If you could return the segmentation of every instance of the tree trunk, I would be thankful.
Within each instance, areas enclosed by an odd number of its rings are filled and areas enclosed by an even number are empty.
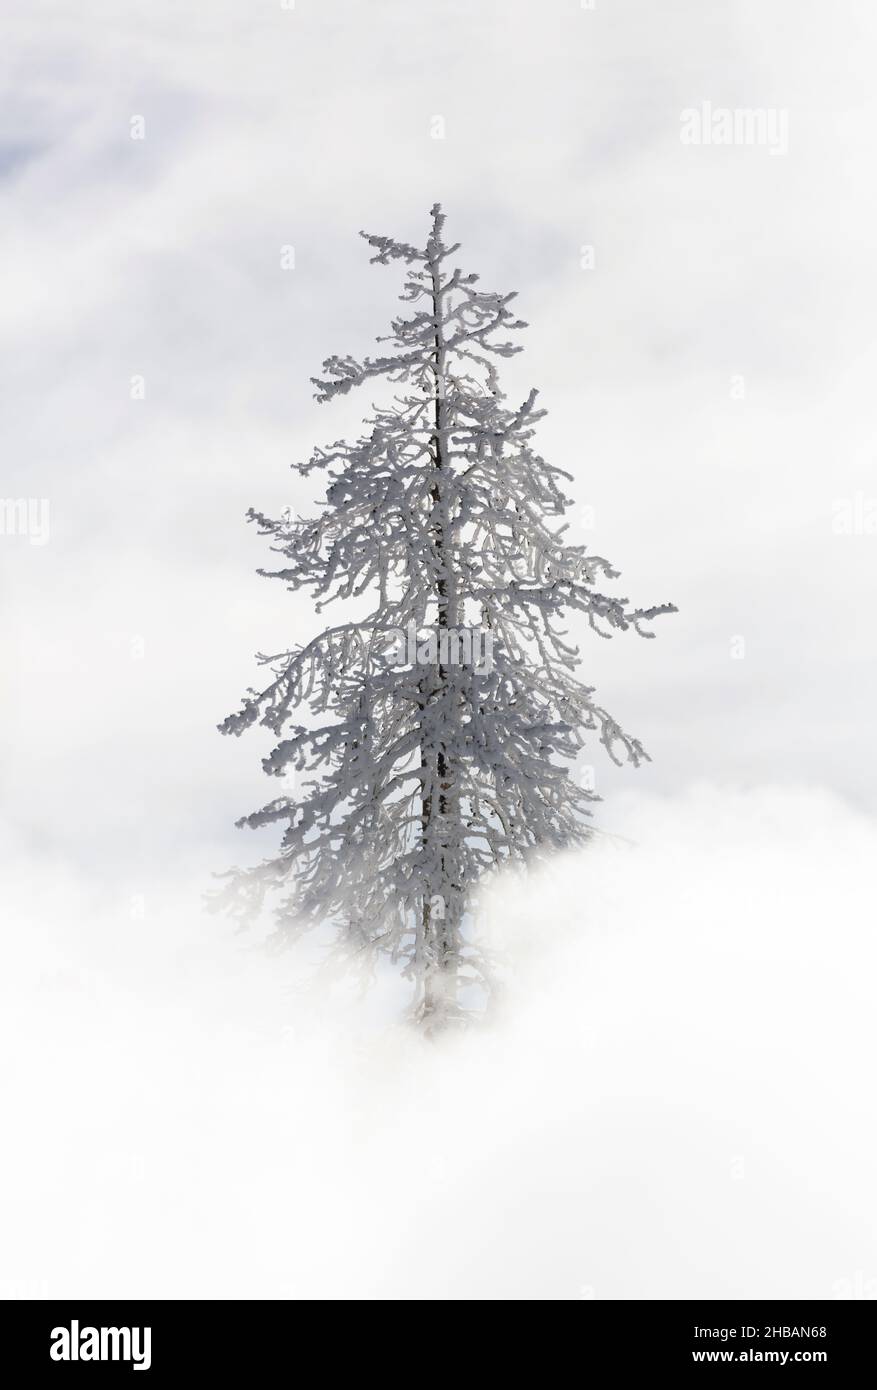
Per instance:
[[[439,785],[437,813],[435,797],[424,795],[422,805],[422,834],[425,849],[438,829],[439,839],[440,882],[436,893],[436,885],[425,880],[422,917],[423,987],[421,1012],[424,1023],[439,1022],[442,1014],[453,1012],[456,1001],[457,945],[459,922],[459,886],[454,882],[456,854],[448,839],[456,811],[452,772],[445,748],[440,744],[435,756],[435,784]],[[441,663],[441,633],[456,627],[458,621],[456,585],[448,554],[450,528],[446,492],[442,485],[442,474],[446,467],[447,406],[445,388],[445,353],[441,325],[441,290],[438,258],[430,260],[435,331],[434,370],[435,387],[434,416],[434,460],[435,480],[431,492],[435,546],[439,564],[436,585],[439,659],[430,679],[424,677],[425,699],[441,699],[449,681],[447,667]],[[425,749],[420,762],[425,774],[430,764]],[[438,248],[435,238],[432,243],[436,257]],[[436,909],[436,897],[442,909],[440,915]]]

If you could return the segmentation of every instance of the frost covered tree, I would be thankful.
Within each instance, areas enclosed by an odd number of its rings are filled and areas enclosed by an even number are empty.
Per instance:
[[[270,777],[309,773],[301,795],[281,794],[238,825],[285,824],[279,854],[253,868],[233,871],[220,898],[245,919],[260,913],[267,893],[276,898],[277,932],[282,939],[330,923],[348,952],[364,961],[384,952],[414,983],[414,1015],[428,1027],[463,1016],[467,987],[486,983],[486,966],[469,928],[472,894],[482,877],[508,861],[528,863],[589,838],[590,792],[572,779],[571,765],[590,736],[600,741],[613,761],[639,764],[647,755],[574,676],[579,654],[564,629],[564,612],[580,612],[600,637],[629,629],[652,637],[645,624],[674,606],[635,608],[597,587],[618,574],[604,559],[564,542],[565,525],[551,526],[570,504],[561,487],[570,476],[544,460],[533,446],[534,427],[542,415],[533,390],[520,404],[509,403],[499,383],[497,362],[521,350],[508,336],[527,326],[509,308],[515,295],[485,292],[452,262],[460,246],[444,241],[444,215],[436,204],[425,248],[363,233],[378,264],[403,263],[405,310],[392,321],[381,356],[328,358],[314,382],[319,403],[381,379],[390,384],[384,404],[372,406],[360,438],[318,449],[297,471],[326,474],[325,504],[313,520],[248,514],[282,558],[277,568],[259,572],[311,593],[319,610],[333,600],[349,601],[347,617],[301,646],[259,659],[272,678],[219,727],[236,736],[258,721],[279,740],[262,765]],[[307,724],[294,722],[299,708],[311,710]]]

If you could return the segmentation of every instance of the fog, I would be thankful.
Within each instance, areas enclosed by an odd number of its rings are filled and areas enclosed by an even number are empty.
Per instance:
[[[75,878],[24,868],[11,896],[22,928],[4,974],[5,1162],[2,1276],[7,1296],[631,1299],[654,1297],[859,1298],[877,1289],[873,1176],[874,936],[868,911],[877,825],[830,794],[813,789],[722,790],[701,786],[676,799],[633,798],[618,810],[624,838],[604,839],[529,883],[500,885],[483,913],[483,931],[500,926],[497,1004],[488,1022],[430,1044],[399,1020],[401,1000],[388,985],[358,998],[348,985],[314,982],[322,952],[311,948],[277,959],[199,910],[200,883],[164,884],[149,906],[111,901]]]

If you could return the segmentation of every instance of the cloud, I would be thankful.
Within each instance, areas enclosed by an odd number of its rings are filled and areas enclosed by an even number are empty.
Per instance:
[[[492,1023],[433,1047],[395,1021],[402,1001],[386,979],[360,1004],[342,988],[315,995],[307,982],[314,957],[271,958],[197,912],[197,885],[152,882],[142,900],[112,899],[96,885],[20,856],[12,958],[5,972],[4,1055],[15,1060],[2,1097],[11,1141],[5,1154],[3,1271],[7,1290],[62,1296],[322,1296],[336,1298],[829,1298],[852,1295],[877,1277],[872,1162],[874,1135],[871,1070],[876,1028],[870,994],[877,950],[867,913],[877,824],[819,789],[722,791],[703,786],[680,798],[630,801],[623,819],[624,838],[556,862],[537,881],[500,887],[485,917],[497,924],[506,984]]]
[[[321,480],[299,480],[288,468],[317,444],[357,432],[365,398],[318,410],[308,381],[327,352],[367,352],[397,307],[398,277],[368,264],[360,226],[416,238],[437,195],[484,286],[519,290],[527,351],[507,366],[511,392],[538,385],[549,413],[537,437],[544,456],[575,475],[570,492],[597,517],[592,531],[570,531],[623,571],[620,590],[639,602],[674,600],[680,609],[653,644],[583,638],[582,676],[654,756],[638,782],[672,792],[699,774],[794,781],[812,775],[873,807],[875,792],[860,754],[875,696],[875,662],[862,636],[874,607],[873,536],[832,533],[833,504],[872,496],[871,317],[874,103],[865,58],[873,16],[840,12],[831,26],[799,24],[800,5],[732,4],[704,25],[701,5],[543,6],[381,5],[379,14],[343,0],[315,7],[152,4],[121,15],[103,0],[86,0],[72,16],[45,2],[11,20],[8,42],[14,76],[3,117],[13,159],[3,175],[3,424],[8,496],[50,499],[53,539],[43,548],[5,538],[0,563],[11,612],[9,706],[17,735],[7,769],[8,816],[27,834],[106,861],[106,872],[137,879],[143,857],[222,856],[231,823],[263,796],[257,747],[220,743],[214,727],[256,677],[253,651],[282,649],[313,634],[317,620],[304,603],[253,576],[267,551],[242,524],[246,507],[314,509]],[[789,106],[790,152],[780,160],[759,149],[683,147],[678,113],[702,102]],[[597,788],[612,798],[630,775],[600,770]],[[54,797],[33,774],[30,746],[48,762]],[[295,271],[280,269],[280,247],[295,245]],[[434,114],[446,116],[446,139],[430,138]],[[581,270],[581,245],[594,245],[594,270]],[[145,118],[145,139],[130,139],[133,115]],[[132,376],[145,378],[145,398],[131,398]],[[745,398],[731,399],[730,379],[744,378]],[[728,654],[742,634],[746,659]]]

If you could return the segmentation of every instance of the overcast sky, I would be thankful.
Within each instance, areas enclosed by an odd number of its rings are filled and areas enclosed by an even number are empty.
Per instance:
[[[659,641],[584,639],[582,675],[655,759],[647,769],[614,774],[594,757],[608,820],[627,789],[676,792],[695,779],[822,784],[873,806],[871,721],[877,693],[872,637],[877,539],[865,526],[874,484],[874,12],[866,3],[649,4],[642,0],[530,3],[232,3],[228,0],[61,5],[38,0],[8,16],[1,149],[4,496],[50,499],[50,540],[0,539],[6,648],[4,781],[7,817],[35,851],[133,875],[162,857],[250,855],[231,821],[263,798],[259,739],[221,740],[214,728],[255,677],[254,651],[282,649],[314,630],[307,603],[254,576],[267,551],[242,518],[247,506],[309,508],[319,489],[287,469],[313,446],[356,428],[365,398],[317,407],[308,381],[328,352],[365,352],[397,306],[398,270],[369,266],[360,228],[423,241],[430,203],[442,200],[463,264],[491,288],[519,290],[526,350],[507,373],[511,389],[541,389],[543,453],[576,476],[570,538],[586,541],[623,571],[619,590],[637,603],[675,600],[681,612],[658,625]],[[704,104],[785,112],[788,148],[683,144],[680,113]],[[835,534],[838,504],[851,506],[854,534]],[[295,269],[280,268],[286,246],[294,247]]]

